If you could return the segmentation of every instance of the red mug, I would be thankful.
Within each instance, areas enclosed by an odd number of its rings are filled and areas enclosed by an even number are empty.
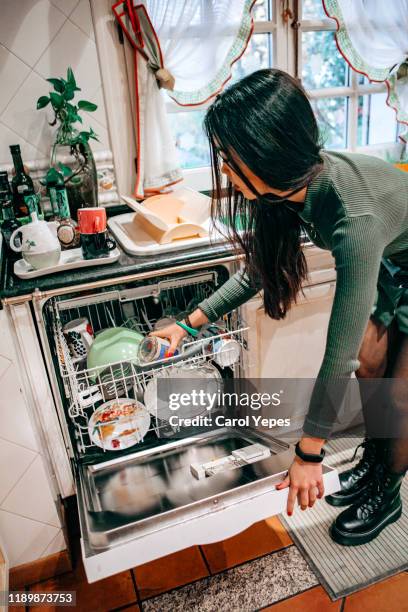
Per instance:
[[[87,208],[82,208],[78,209],[77,214],[80,234],[93,234],[107,231],[106,230],[107,219],[105,208],[101,207],[91,207]]]

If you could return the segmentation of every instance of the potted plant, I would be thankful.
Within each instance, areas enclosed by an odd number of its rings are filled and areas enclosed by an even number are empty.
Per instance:
[[[81,91],[77,84],[72,70],[69,66],[66,78],[50,78],[46,80],[53,85],[54,91],[50,92],[48,96],[41,96],[37,102],[37,109],[42,109],[51,104],[55,116],[49,125],[58,125],[54,142],[51,151],[50,163],[52,167],[57,167],[63,174],[72,217],[76,220],[78,207],[98,205],[97,188],[97,178],[95,162],[89,142],[90,139],[98,140],[97,136],[91,127],[88,131],[80,131],[74,125],[82,122],[81,111],[94,112],[98,106],[84,99],[74,103],[75,93]]]

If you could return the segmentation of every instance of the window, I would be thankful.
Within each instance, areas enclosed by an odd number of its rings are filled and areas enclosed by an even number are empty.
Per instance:
[[[202,127],[205,110],[208,105],[203,105],[198,108],[183,108],[171,101],[165,93],[171,129],[176,143],[182,167],[186,170],[186,180],[193,179],[190,184],[202,189],[210,186],[208,167],[210,163],[208,142],[204,134]],[[255,24],[254,31],[244,54],[233,66],[231,79],[228,85],[261,68],[269,67],[274,65],[274,49],[275,45],[274,34],[276,27],[273,17],[275,1],[271,0],[257,0],[253,11],[253,15]]]
[[[321,0],[303,0],[300,7],[301,13],[301,25],[297,41],[299,62],[298,73],[312,101],[325,146],[329,148],[356,150],[360,147],[365,147],[379,144],[396,142],[398,129],[394,111],[386,105],[387,94],[385,84],[370,84],[364,76],[352,71],[337,49],[334,36],[335,22],[326,17]]]
[[[364,147],[385,143],[395,143],[397,139],[397,125],[394,111],[385,105],[386,89],[383,84],[370,84],[365,77],[352,71],[337,49],[334,36],[335,23],[325,15],[321,0],[289,0],[288,7],[294,16],[298,12],[301,27],[297,30],[291,27],[292,18],[285,20],[282,15],[282,2],[278,0],[257,0],[253,12],[255,24],[254,33],[244,54],[233,66],[231,83],[260,68],[277,66],[300,77],[310,97],[321,131],[324,146],[328,148],[355,150]],[[167,95],[166,102],[171,127],[188,184],[198,189],[204,189],[210,187],[209,158],[209,147],[202,129],[202,123],[206,106],[183,108],[171,101]]]

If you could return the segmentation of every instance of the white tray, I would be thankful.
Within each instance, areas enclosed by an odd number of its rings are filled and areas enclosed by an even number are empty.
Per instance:
[[[129,254],[139,256],[175,251],[200,246],[205,246],[226,241],[225,237],[213,228],[210,219],[202,224],[209,232],[209,236],[198,237],[176,240],[170,243],[164,244],[160,244],[155,241],[133,220],[137,217],[137,213],[132,212],[112,217],[108,221],[108,225],[111,232],[122,247]]]
[[[109,252],[106,257],[86,260],[83,257],[81,247],[60,252],[61,256],[59,265],[35,270],[23,259],[16,261],[14,265],[14,274],[20,278],[25,279],[35,278],[55,273],[72,269],[110,264],[116,262],[120,256],[120,251],[116,248]]]

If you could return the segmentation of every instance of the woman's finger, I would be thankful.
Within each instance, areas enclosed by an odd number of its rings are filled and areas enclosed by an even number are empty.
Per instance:
[[[278,490],[284,489],[290,486],[290,480],[289,473],[282,482],[275,486],[277,487],[274,487]]]
[[[309,490],[309,507],[312,508],[317,498],[317,494],[318,490],[316,486],[311,486]]]
[[[155,336],[163,338],[169,337],[165,334],[163,334],[163,332],[159,330],[157,331],[153,331],[148,334],[150,336]]]
[[[309,492],[308,488],[302,487],[299,492],[298,494],[299,502],[300,505],[302,510],[306,510],[309,504]]]
[[[290,486],[288,498],[287,503],[287,513],[290,517],[292,515],[298,492],[298,488],[293,486]]]
[[[170,340],[170,345],[168,350],[168,354],[174,355],[178,347],[180,340],[180,338],[174,336],[169,338]]]
[[[320,499],[324,497],[324,485],[322,480],[317,483],[318,493],[318,498]]]

